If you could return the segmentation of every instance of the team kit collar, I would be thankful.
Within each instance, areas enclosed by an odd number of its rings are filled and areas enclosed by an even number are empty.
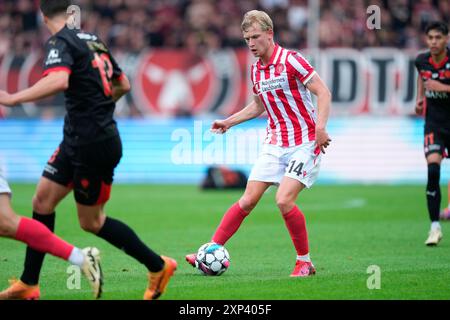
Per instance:
[[[272,65],[275,65],[280,55],[282,48],[277,44],[275,44],[274,50],[272,54],[268,64],[266,65],[262,65],[262,62],[260,58],[258,61],[257,66],[259,70],[263,70],[268,68]]]
[[[440,69],[441,68],[448,62],[449,58],[449,48],[446,48],[446,55],[444,59],[439,63],[436,63],[433,59],[433,58],[430,53],[430,55],[429,60],[428,60],[431,65],[436,69]]]

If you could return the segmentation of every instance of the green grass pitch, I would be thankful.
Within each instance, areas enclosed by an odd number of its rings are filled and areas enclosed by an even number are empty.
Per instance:
[[[131,226],[146,243],[157,252],[175,258],[180,266],[161,299],[173,300],[182,299],[206,300],[237,299],[427,299],[450,299],[450,222],[443,222],[444,239],[438,247],[427,248],[424,244],[429,226],[423,186],[331,186],[319,185],[302,193],[297,202],[307,217],[311,256],[317,269],[316,276],[305,279],[293,279],[289,277],[295,261],[295,251],[274,201],[275,189],[269,190],[257,207],[226,246],[231,256],[231,268],[220,277],[207,277],[201,275],[184,261],[184,255],[196,251],[199,246],[209,240],[226,209],[239,198],[241,191],[202,192],[194,186],[114,185],[112,197],[106,208],[108,215],[122,220]],[[79,247],[96,246],[101,250],[105,282],[103,299],[141,299],[147,283],[145,268],[123,253],[102,240],[81,230],[76,217],[74,201],[71,194],[57,209],[56,233]],[[81,288],[69,290],[67,286],[69,263],[47,255],[41,276],[41,299],[92,299],[88,283],[82,278]],[[6,288],[8,277],[21,275],[25,248],[22,243],[0,238],[0,287]],[[31,200],[35,186],[13,184],[13,207],[17,212],[30,216]],[[371,265],[379,266],[381,273],[381,289],[367,289],[368,269]],[[443,187],[443,204],[447,201]]]

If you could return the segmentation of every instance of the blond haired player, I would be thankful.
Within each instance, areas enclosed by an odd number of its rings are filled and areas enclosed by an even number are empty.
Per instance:
[[[299,193],[306,188],[310,188],[317,179],[321,157],[331,140],[326,130],[326,126],[330,111],[331,93],[314,69],[300,53],[283,48],[274,42],[274,28],[271,18],[263,11],[252,10],[246,13],[241,26],[244,38],[251,52],[258,60],[252,65],[251,75],[254,97],[253,101],[242,110],[223,120],[214,120],[211,130],[216,133],[223,134],[232,127],[259,116],[266,111],[268,117],[267,136],[261,153],[253,168],[244,195],[225,214],[211,241],[223,246],[238,229],[244,219],[255,207],[266,190],[271,185],[280,185],[276,194],[276,202],[293,242],[297,255],[292,277],[305,277],[315,274],[315,269],[310,257],[307,230],[304,216],[295,202]],[[185,256],[190,265],[195,265],[195,253]],[[311,93],[317,96],[317,108],[312,104]]]

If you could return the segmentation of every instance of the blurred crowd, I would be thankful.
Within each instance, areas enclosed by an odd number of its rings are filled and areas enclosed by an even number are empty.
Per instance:
[[[277,42],[284,46],[299,49],[307,47],[307,30],[308,18],[315,15],[308,11],[308,0],[117,0],[79,0],[75,2],[82,8],[81,17],[83,30],[95,32],[114,49],[137,52],[146,47],[184,48],[190,50],[213,50],[225,47],[238,47],[245,46],[240,28],[242,17],[245,12],[252,9],[261,9],[267,11],[274,21]],[[363,48],[369,46],[388,46],[417,49],[423,46],[422,31],[430,20],[450,21],[450,1],[430,0],[320,0],[320,23],[316,31],[320,48],[343,47]],[[26,53],[35,48],[40,48],[49,35],[44,27],[38,11],[39,0],[0,0],[0,56],[7,51],[11,50],[17,53]],[[368,16],[367,7],[374,4],[381,8],[381,30],[368,30],[366,23]]]

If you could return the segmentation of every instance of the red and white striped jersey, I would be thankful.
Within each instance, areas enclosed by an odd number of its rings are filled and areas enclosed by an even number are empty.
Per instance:
[[[304,85],[314,76],[315,72],[313,68],[301,54],[295,51],[285,49],[276,44],[274,51],[268,64],[263,66],[260,59],[252,65],[251,72],[251,78],[253,85],[253,91],[255,95],[258,95],[263,103],[268,114],[267,136],[265,143],[286,147],[297,146],[307,142],[315,140],[315,126],[317,117],[317,113],[311,99],[311,95]]]

